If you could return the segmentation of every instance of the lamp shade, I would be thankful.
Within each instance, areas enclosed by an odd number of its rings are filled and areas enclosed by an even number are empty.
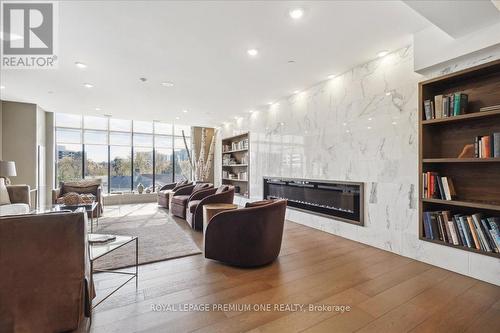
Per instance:
[[[15,163],[14,161],[0,161],[0,176],[5,177],[13,177],[17,176],[16,170]]]

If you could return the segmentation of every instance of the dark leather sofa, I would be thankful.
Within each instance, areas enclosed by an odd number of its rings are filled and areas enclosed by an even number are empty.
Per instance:
[[[183,186],[186,186],[191,184],[188,180],[184,180],[176,183],[171,183],[167,184],[160,188],[158,192],[158,204],[160,207],[167,208],[168,210],[169,206],[170,194]]]
[[[2,270],[0,277],[0,332],[65,332],[77,329],[82,322],[85,316],[90,317],[91,301],[94,295],[93,285],[91,279],[86,227],[88,219],[83,212],[60,212],[56,213],[33,215],[28,214],[0,217],[0,266]]]
[[[268,264],[275,260],[280,253],[287,200],[271,200],[247,204],[245,208],[220,212],[211,219],[207,226],[204,237],[204,252],[206,258],[217,260],[227,264],[243,267],[254,267]]]
[[[186,213],[186,220],[190,226],[194,229],[199,230],[203,230],[203,206],[207,204],[220,203],[225,203],[229,204],[233,203],[234,197],[234,186],[227,185],[223,185],[218,188],[213,188],[199,191],[191,196],[187,206]]]
[[[206,189],[213,188],[213,184],[209,183],[198,183],[196,184],[182,187],[175,191],[172,195],[170,206],[170,212],[175,216],[185,219],[186,217],[186,208],[188,203],[193,195],[202,190]]]

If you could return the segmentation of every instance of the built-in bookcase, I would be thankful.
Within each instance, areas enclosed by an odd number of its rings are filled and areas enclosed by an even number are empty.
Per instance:
[[[419,177],[420,181],[419,210],[419,239],[499,258],[500,254],[452,244],[441,240],[429,239],[425,237],[424,212],[433,211],[449,211],[453,214],[463,214],[470,215],[476,213],[481,213],[486,216],[500,216],[500,158],[477,158],[470,156],[463,158],[458,158],[467,144],[474,144],[474,138],[500,132],[500,110],[488,111],[480,111],[481,108],[500,104],[500,61],[492,62],[419,83]],[[424,100],[433,100],[438,95],[448,95],[459,92],[469,95],[465,114],[437,119],[426,120]],[[444,200],[433,198],[423,198],[424,176],[425,172],[435,172],[442,176],[451,177],[457,196],[450,200]]]
[[[246,198],[249,198],[250,192],[250,147],[249,132],[222,139],[222,184],[227,184],[235,186],[235,193]]]

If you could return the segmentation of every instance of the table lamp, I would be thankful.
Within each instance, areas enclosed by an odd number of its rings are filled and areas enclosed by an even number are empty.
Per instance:
[[[5,178],[5,183],[6,185],[10,185],[11,183],[10,179],[7,177],[13,177],[17,176],[16,170],[15,163],[14,161],[0,161],[0,178]]]

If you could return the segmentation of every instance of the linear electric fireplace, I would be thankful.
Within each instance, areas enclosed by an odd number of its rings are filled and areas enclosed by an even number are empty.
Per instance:
[[[363,218],[363,183],[353,182],[327,181],[287,178],[264,177],[264,199],[271,199],[279,198],[288,200],[288,206],[294,208],[314,213],[323,215],[358,225],[364,225]]]

